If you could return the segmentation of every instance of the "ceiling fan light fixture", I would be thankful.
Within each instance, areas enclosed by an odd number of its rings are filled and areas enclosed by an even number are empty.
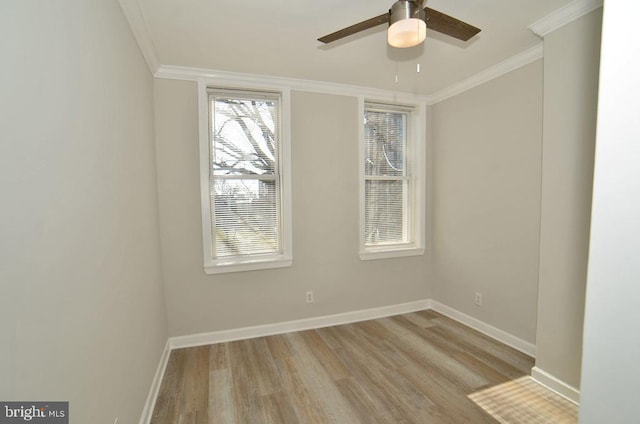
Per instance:
[[[393,47],[402,48],[412,47],[418,45],[424,41],[426,37],[426,31],[425,12],[419,4],[413,1],[407,0],[398,0],[392,7],[389,12],[389,26],[387,36],[388,44]]]

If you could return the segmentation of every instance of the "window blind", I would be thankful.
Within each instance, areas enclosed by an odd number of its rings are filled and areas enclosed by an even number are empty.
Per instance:
[[[365,103],[364,135],[365,141],[365,197],[364,201],[365,205],[365,246],[372,247],[383,245],[407,243],[411,242],[409,225],[410,179],[407,157],[408,123],[411,109],[397,106]]]
[[[213,251],[216,258],[253,255],[264,255],[282,252],[281,231],[281,206],[279,148],[280,130],[280,95],[273,93],[210,89],[209,93],[210,145],[210,184],[211,220]]]

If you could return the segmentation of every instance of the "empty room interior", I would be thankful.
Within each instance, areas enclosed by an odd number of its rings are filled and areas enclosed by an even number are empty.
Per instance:
[[[633,423],[640,417],[640,311],[635,302],[640,296],[640,113],[640,50],[634,37],[640,6],[632,0],[427,0],[352,0],[239,2],[230,0],[0,0],[0,187],[0,402],[68,402],[71,424],[307,422],[523,423],[528,422]]]

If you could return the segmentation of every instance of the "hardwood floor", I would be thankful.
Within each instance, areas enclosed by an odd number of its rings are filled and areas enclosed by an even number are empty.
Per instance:
[[[557,424],[578,422],[578,409],[576,405],[538,384],[528,376],[488,388],[470,395],[471,399],[489,413],[501,423],[517,423],[540,424],[552,423]]]
[[[533,365],[533,359],[433,311],[422,311],[392,317],[320,329],[184,349],[174,350],[170,357],[151,422],[155,424],[264,423],[467,423],[526,422],[522,421],[504,421],[505,412],[495,418],[483,409],[477,397],[493,387],[526,376]],[[482,398],[495,406],[495,397]]]

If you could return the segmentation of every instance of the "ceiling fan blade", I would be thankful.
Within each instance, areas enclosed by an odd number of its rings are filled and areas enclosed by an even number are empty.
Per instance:
[[[390,14],[386,13],[367,20],[342,29],[328,35],[319,38],[318,40],[326,44],[337,40],[357,33],[376,26],[384,24],[388,24],[389,20],[389,15]]]
[[[436,10],[426,7],[425,9],[427,28],[458,39],[463,41],[467,41],[481,31],[480,29]]]

